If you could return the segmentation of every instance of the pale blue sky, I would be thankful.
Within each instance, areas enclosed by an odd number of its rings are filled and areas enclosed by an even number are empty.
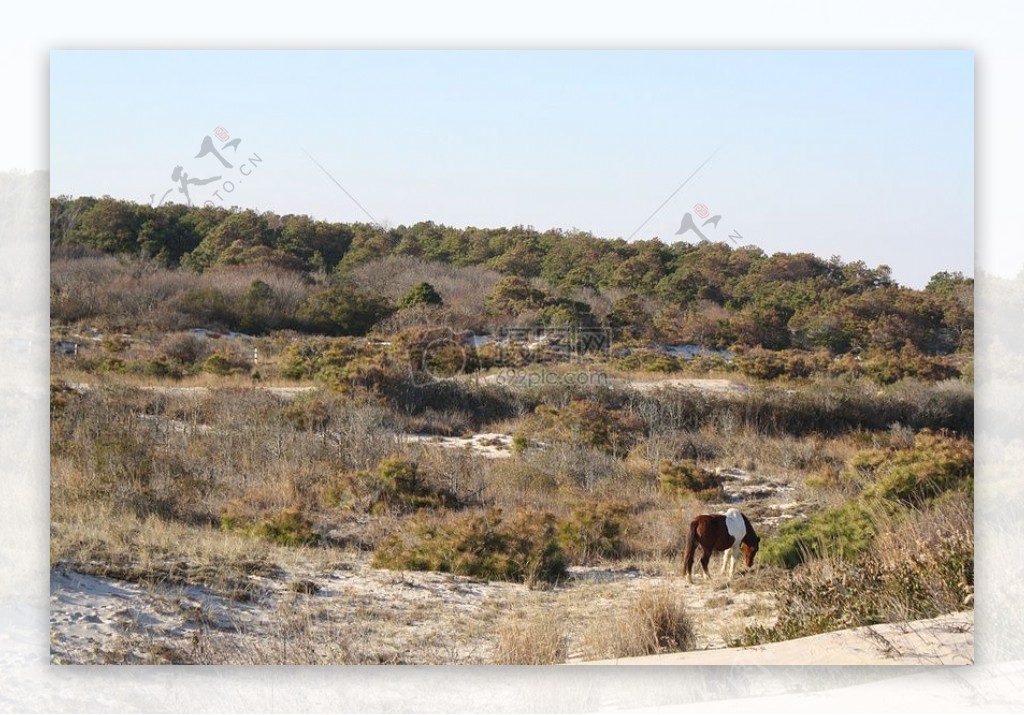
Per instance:
[[[303,152],[320,162],[376,220],[400,225],[425,220],[459,226],[526,225],[584,229],[606,238],[629,237],[698,166],[718,150],[704,168],[634,236],[674,241],[682,215],[700,201],[723,218],[707,237],[723,241],[730,232],[767,251],[803,251],[892,266],[896,280],[919,288],[938,270],[958,270],[973,276],[974,150],[973,53],[961,51],[850,52],[750,51],[356,51],[328,52],[58,51],[51,54],[51,194],[104,195],[144,202],[175,187],[170,175],[178,164],[193,178],[222,177],[211,185],[190,187],[193,199],[341,221],[367,220],[366,216]],[[223,152],[233,168],[224,168],[212,155],[196,159],[203,138],[222,126],[241,144]],[[243,160],[254,153],[262,159],[246,177],[238,173]]]

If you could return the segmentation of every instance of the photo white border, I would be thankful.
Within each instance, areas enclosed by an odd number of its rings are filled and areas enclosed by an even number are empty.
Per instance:
[[[1012,613],[1022,578],[1011,541],[1022,532],[1011,517],[977,525],[976,665],[964,668],[647,668],[367,667],[61,667],[48,665],[48,263],[45,192],[25,195],[16,212],[0,216],[0,286],[0,349],[9,368],[0,376],[0,449],[6,513],[0,524],[0,552],[5,574],[0,581],[0,709],[28,712],[157,712],[597,712],[983,712],[1012,709],[1024,702],[1018,683],[1024,673],[1024,620]],[[384,2],[357,6],[291,2],[286,17],[233,0],[219,3],[184,2],[146,7],[108,2],[28,4],[10,7],[0,34],[4,112],[0,114],[0,169],[45,170],[48,166],[48,52],[57,48],[326,48],[427,47],[763,49],[968,49],[976,56],[976,256],[988,271],[1013,277],[1024,265],[1016,246],[1022,212],[1017,177],[1024,162],[1020,81],[1024,74],[1024,52],[1018,50],[1024,7],[1007,2],[763,2],[756,0],[694,4],[574,2],[558,4],[525,1],[512,4]],[[978,356],[978,511],[991,514],[1020,510],[1023,490],[1012,482],[1018,444],[986,438],[987,429],[999,435],[985,401],[1021,396],[1020,381],[980,352]],[[977,318],[979,346],[999,331],[1018,329],[1024,309],[1014,301]]]

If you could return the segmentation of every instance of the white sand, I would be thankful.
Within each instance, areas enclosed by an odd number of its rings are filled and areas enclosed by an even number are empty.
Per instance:
[[[686,379],[670,379],[643,381],[639,380],[626,381],[625,384],[632,388],[641,392],[648,392],[661,389],[686,389],[718,393],[744,393],[750,390],[749,385],[725,379],[699,378],[688,378]]]
[[[445,449],[463,450],[487,458],[506,458],[511,456],[512,435],[500,433],[481,433],[463,437],[453,437],[432,435],[406,434],[401,436],[401,440],[407,443],[415,443],[434,446]]]
[[[885,624],[833,632],[777,643],[745,648],[730,648],[591,662],[586,665],[884,665],[965,665],[974,663],[974,612],[968,611],[902,624]]]

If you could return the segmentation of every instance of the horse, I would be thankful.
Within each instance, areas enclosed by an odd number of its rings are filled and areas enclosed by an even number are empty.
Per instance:
[[[698,545],[702,548],[701,567],[705,576],[710,579],[707,566],[714,551],[726,552],[723,559],[721,574],[729,567],[729,577],[732,577],[739,552],[742,551],[748,568],[752,567],[754,558],[758,550],[760,540],[748,518],[735,508],[730,508],[723,514],[703,514],[696,517],[691,521],[684,559],[684,570],[690,582],[693,582],[692,571],[695,552]]]

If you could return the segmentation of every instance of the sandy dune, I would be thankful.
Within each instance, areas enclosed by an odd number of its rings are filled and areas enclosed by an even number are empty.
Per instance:
[[[899,624],[883,624],[822,634],[778,643],[746,648],[729,648],[591,662],[586,665],[966,665],[973,664],[974,612],[966,611],[931,619]]]
[[[232,662],[481,663],[491,662],[495,628],[514,611],[557,612],[569,640],[568,662],[581,665],[586,657],[582,639],[595,623],[608,623],[644,591],[667,586],[681,591],[691,612],[701,614],[695,652],[595,662],[599,664],[653,665],[966,664],[973,662],[973,611],[915,623],[882,625],[750,648],[726,648],[726,644],[747,626],[769,621],[773,608],[771,593],[727,588],[721,581],[687,584],[677,577],[658,576],[631,569],[573,567],[570,582],[547,591],[530,591],[521,585],[477,580],[427,572],[391,572],[370,568],[365,557],[355,556],[326,568],[300,568],[252,579],[260,596],[253,601],[238,602],[201,586],[148,586],[57,568],[51,572],[51,663],[133,663]],[[291,652],[281,649],[286,641],[293,643]],[[303,582],[312,587],[295,590]]]

